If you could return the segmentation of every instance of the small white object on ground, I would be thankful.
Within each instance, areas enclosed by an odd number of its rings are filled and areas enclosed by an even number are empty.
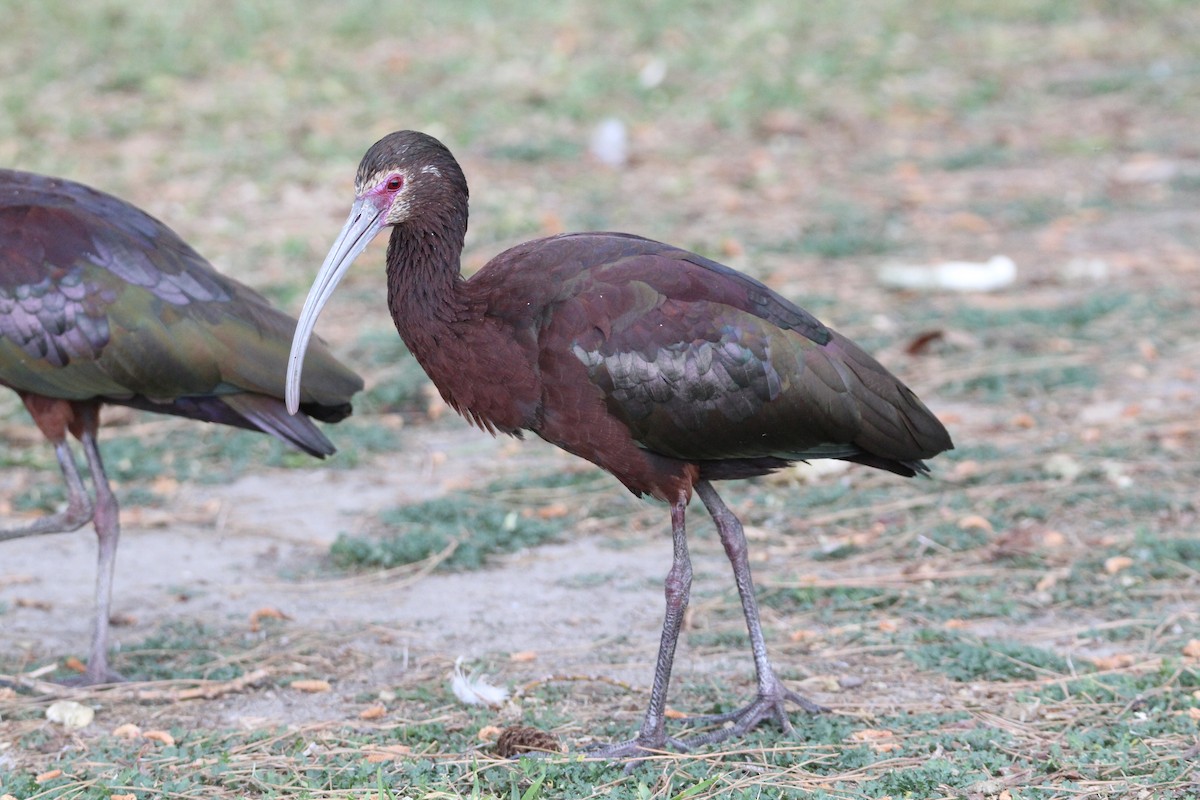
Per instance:
[[[468,675],[463,672],[462,665],[463,658],[459,657],[455,663],[454,669],[450,676],[452,691],[459,700],[467,705],[484,705],[493,707],[501,705],[508,697],[509,693],[507,689],[489,684],[484,677],[474,673]]]
[[[589,151],[596,160],[607,166],[616,168],[624,166],[627,162],[629,154],[628,137],[626,126],[621,120],[609,117],[603,120],[594,128],[590,138]]]
[[[893,288],[916,290],[939,290],[988,292],[1008,287],[1015,281],[1017,272],[1015,263],[1008,256],[998,255],[984,262],[953,261],[930,265],[889,264],[881,267],[877,276],[883,285]]]
[[[59,723],[68,730],[86,727],[93,721],[95,713],[94,709],[74,701],[66,700],[61,700],[52,704],[47,708],[45,713],[48,720]]]

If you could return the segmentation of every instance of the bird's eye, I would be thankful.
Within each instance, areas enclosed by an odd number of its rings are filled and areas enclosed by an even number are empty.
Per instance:
[[[397,191],[403,186],[403,178],[400,176],[393,176],[386,182],[386,190],[393,192]]]

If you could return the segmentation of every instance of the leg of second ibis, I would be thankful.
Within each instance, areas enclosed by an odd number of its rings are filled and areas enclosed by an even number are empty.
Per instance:
[[[731,721],[733,725],[686,740],[689,745],[708,744],[744,734],[769,716],[774,718],[786,732],[791,732],[792,728],[786,712],[786,703],[790,701],[810,712],[819,712],[827,709],[786,688],[776,676],[768,658],[748,561],[748,548],[741,523],[725,504],[708,481],[698,481],[695,490],[716,523],[721,541],[732,566],[744,613],[751,642],[757,677],[757,698],[746,707],[724,714],[692,718],[689,722],[696,724],[717,724]]]
[[[692,572],[686,537],[685,516],[687,497],[676,500],[671,509],[673,546],[673,563],[665,581],[666,609],[649,704],[638,734],[633,740],[594,749],[590,755],[605,758],[632,758],[627,771],[642,757],[671,747],[681,750],[690,749],[681,741],[665,735],[666,700],[677,642],[690,596]]]
[[[94,607],[93,634],[90,654],[86,670],[78,682],[84,685],[117,682],[125,679],[108,668],[108,639],[111,609],[111,598],[115,567],[115,558],[120,535],[119,512],[117,501],[109,486],[95,438],[95,427],[91,427],[81,437],[95,488],[95,509],[93,519],[98,541],[98,552]]]
[[[55,443],[55,452],[68,489],[68,506],[63,510],[36,520],[22,527],[0,530],[0,541],[36,535],[68,532],[76,530],[93,518],[93,504],[86,491],[67,440],[65,438]]]

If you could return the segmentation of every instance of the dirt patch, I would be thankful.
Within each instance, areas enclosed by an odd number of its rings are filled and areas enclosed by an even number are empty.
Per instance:
[[[591,534],[508,556],[479,571],[414,576],[409,572],[349,577],[330,571],[328,548],[339,532],[356,530],[374,510],[433,497],[495,469],[536,468],[559,459],[556,450],[530,442],[530,452],[516,456],[510,442],[454,424],[406,435],[404,450],[371,466],[354,470],[270,470],[221,486],[184,486],[168,510],[134,508],[125,514],[114,596],[114,666],[121,670],[120,646],[138,642],[170,622],[196,621],[214,631],[249,630],[251,617],[260,609],[276,609],[288,617],[280,626],[290,638],[316,637],[354,655],[354,669],[336,669],[337,693],[302,703],[274,692],[225,699],[202,715],[218,725],[249,717],[262,723],[297,724],[343,717],[346,698],[381,690],[430,665],[446,674],[457,657],[490,665],[499,680],[528,680],[542,673],[595,674],[641,686],[650,679],[662,609],[661,581],[671,561],[666,509],[660,508],[663,531],[634,537]],[[25,653],[29,663],[85,650],[95,567],[94,536],[89,530],[7,542],[0,568],[0,599],[10,607],[4,618],[5,649]],[[695,557],[697,574],[718,574],[726,581],[723,555],[702,545]],[[507,653],[535,654],[531,661],[509,668]],[[680,673],[688,671],[687,657],[680,659]]]

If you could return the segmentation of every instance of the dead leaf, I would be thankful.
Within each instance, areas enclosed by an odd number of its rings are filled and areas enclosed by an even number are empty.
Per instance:
[[[1190,658],[1200,658],[1200,639],[1192,639],[1182,648],[1183,655]]]
[[[1049,590],[1056,586],[1059,580],[1070,575],[1070,568],[1056,568],[1049,571],[1040,579],[1035,586],[1035,590],[1039,592],[1044,592]]]
[[[1105,572],[1110,575],[1114,575],[1130,567],[1135,563],[1133,559],[1127,556],[1114,556],[1105,560],[1104,565]]]
[[[80,660],[73,656],[71,656],[64,660],[64,668],[77,672],[82,673],[86,671],[86,665]]]
[[[35,782],[41,784],[59,777],[63,775],[63,770],[59,769],[54,769],[38,774],[35,778]]]
[[[849,738],[854,741],[864,742],[881,740],[894,738],[895,735],[893,731],[882,729],[871,729],[861,729],[852,733]]]
[[[476,737],[483,742],[494,742],[499,736],[502,730],[499,726],[491,725],[482,727],[478,732]]]
[[[905,354],[912,356],[919,355],[929,348],[929,346],[935,342],[942,340],[945,336],[945,331],[941,329],[935,329],[922,332],[913,337],[905,347]]]
[[[366,760],[371,763],[378,763],[403,758],[410,755],[412,751],[410,745],[397,744],[395,745],[389,745],[371,749],[367,756]]]
[[[144,739],[158,742],[166,746],[174,746],[175,740],[173,736],[167,731],[163,730],[152,730],[142,733]]]
[[[1048,549],[1056,549],[1064,546],[1067,540],[1064,534],[1057,530],[1047,530],[1042,533],[1041,540],[1042,546]]]
[[[376,704],[361,711],[358,716],[362,720],[372,720],[381,718],[385,716],[387,712],[386,707],[382,704]]]
[[[321,693],[330,691],[332,687],[328,681],[317,679],[300,679],[291,682],[289,686],[296,690],[308,693]]]
[[[1031,429],[1037,427],[1037,421],[1033,416],[1027,413],[1021,413],[1012,418],[1011,423],[1015,428],[1022,429]]]
[[[113,730],[112,735],[118,738],[125,739],[133,739],[138,738],[142,735],[142,731],[138,725],[131,723],[124,723]]]
[[[539,519],[554,519],[567,516],[570,512],[570,507],[564,503],[554,503],[538,508],[535,513]]]
[[[1113,670],[1128,667],[1137,662],[1136,656],[1129,654],[1116,654],[1108,656],[1099,656],[1092,659],[1093,664],[1098,668],[1104,670]]]
[[[52,610],[53,606],[49,601],[26,598],[15,598],[14,605],[19,608],[27,608],[46,611]]]
[[[865,729],[852,733],[849,738],[855,742],[866,743],[877,753],[890,752],[901,749],[902,744],[895,739],[895,734],[891,731],[879,729]]]
[[[990,533],[995,532],[992,523],[987,519],[980,515],[969,515],[961,518],[957,524],[958,528],[962,530],[979,529],[984,530]]]
[[[278,609],[273,607],[263,607],[255,611],[250,615],[249,624],[249,630],[257,633],[260,629],[260,621],[264,619],[289,620],[288,616]]]
[[[537,651],[528,650],[526,651],[521,651],[510,654],[510,661],[521,663],[531,662],[537,660],[538,656]]]
[[[894,619],[882,619],[877,624],[877,629],[882,632],[887,633],[895,632],[899,629],[900,625],[898,621]]]
[[[360,720],[379,720],[379,718],[388,715],[388,707],[382,703],[377,703],[369,707],[358,712]]]
[[[688,715],[685,713],[672,708],[667,708],[663,713],[664,717],[675,720],[686,719]]]

